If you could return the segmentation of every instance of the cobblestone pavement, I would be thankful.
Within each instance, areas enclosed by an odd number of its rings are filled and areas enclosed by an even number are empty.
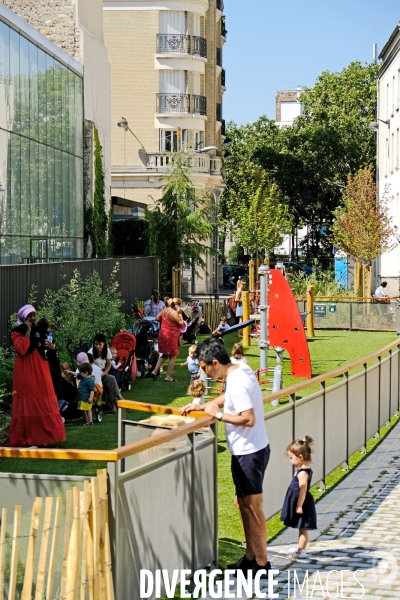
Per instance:
[[[308,558],[296,562],[285,559],[287,549],[296,545],[298,531],[287,529],[268,546],[268,554],[274,569],[280,570],[274,578],[277,585],[272,589],[261,587],[266,596],[258,595],[258,597],[274,597],[284,600],[288,598],[359,598],[379,600],[400,599],[400,422],[372,454],[339,485],[316,505],[320,531],[314,532],[308,550]],[[256,598],[254,586],[252,594],[222,595],[222,598]],[[278,595],[272,596],[272,591]]]

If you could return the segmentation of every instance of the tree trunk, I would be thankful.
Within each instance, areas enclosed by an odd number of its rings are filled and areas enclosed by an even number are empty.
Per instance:
[[[354,291],[356,295],[357,296],[362,297],[363,295],[363,266],[360,262],[356,261],[354,263]]]

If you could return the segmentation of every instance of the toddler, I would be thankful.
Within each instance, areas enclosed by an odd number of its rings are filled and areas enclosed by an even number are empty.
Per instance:
[[[187,366],[190,374],[190,382],[191,382],[199,378],[199,371],[200,369],[198,360],[195,355],[197,348],[196,344],[189,347],[188,356],[187,360],[181,364],[181,367]]]
[[[205,404],[204,395],[206,391],[206,387],[204,381],[198,379],[194,379],[196,380],[191,381],[190,385],[188,389],[188,395],[191,395],[193,399],[192,404],[201,405]]]
[[[227,318],[224,316],[222,316],[220,320],[220,324],[218,326],[212,333],[215,334],[222,333],[228,331],[230,328],[229,324],[227,322]]]
[[[113,376],[116,380],[118,384],[120,380],[120,373],[118,369],[122,366],[122,362],[119,362],[118,359],[117,354],[117,350],[113,347],[109,347],[112,356],[111,363],[111,367],[109,371],[109,374]]]
[[[154,370],[157,364],[159,357],[159,353],[157,350],[153,350],[150,354],[147,361],[146,360],[144,365],[146,370],[148,371],[146,375],[146,378],[150,378],[152,373]]]
[[[314,499],[309,491],[312,477],[312,471],[310,466],[313,440],[310,436],[306,436],[301,440],[296,440],[288,446],[286,452],[291,462],[296,468],[295,472],[286,494],[280,518],[286,526],[299,529],[298,546],[288,552],[287,558],[296,559],[307,557],[306,550],[308,542],[308,531],[317,529],[317,520]]]
[[[232,346],[231,357],[231,363],[235,364],[242,363],[247,363],[247,361],[244,352],[243,345],[240,343],[236,343]]]
[[[92,417],[92,407],[95,387],[94,380],[92,377],[92,366],[87,362],[79,365],[77,377],[79,384],[77,389],[78,409],[84,411],[85,421],[82,425],[93,426]]]

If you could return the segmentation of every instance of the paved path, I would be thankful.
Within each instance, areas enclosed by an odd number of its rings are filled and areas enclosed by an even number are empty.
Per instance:
[[[313,533],[308,551],[308,559],[296,562],[285,560],[287,548],[297,543],[297,531],[288,529],[283,532],[268,546],[269,556],[273,566],[280,571],[274,592],[279,594],[279,600],[290,598],[363,598],[367,600],[400,599],[400,422],[373,453],[338,486],[317,504],[317,510],[319,531]],[[302,592],[297,584],[294,592],[295,578],[301,585],[305,581]],[[247,595],[236,595],[237,599],[251,597]]]

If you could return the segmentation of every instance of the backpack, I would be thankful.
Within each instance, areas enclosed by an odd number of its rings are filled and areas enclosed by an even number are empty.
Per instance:
[[[234,296],[233,296],[229,298],[229,302],[228,303],[231,310],[235,315],[236,313],[237,303]]]

